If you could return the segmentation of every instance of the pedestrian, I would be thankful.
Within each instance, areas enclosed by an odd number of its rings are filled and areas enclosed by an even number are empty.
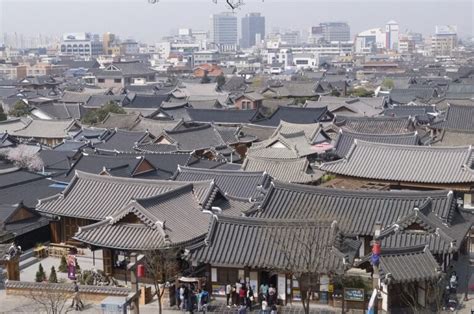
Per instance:
[[[73,282],[73,286],[74,292],[73,299],[71,307],[72,309],[75,305],[76,312],[78,310],[82,310],[84,306],[80,296],[79,288],[76,281]]]
[[[230,308],[230,303],[232,291],[232,287],[230,283],[229,282],[226,286],[226,295],[227,307]]]
[[[261,301],[261,308],[263,313],[266,313],[268,309],[268,304],[266,295],[265,297],[264,295]]]
[[[180,287],[178,286],[176,286],[175,293],[175,298],[176,306],[177,306],[179,310],[180,308],[181,299],[180,296]]]
[[[232,287],[232,302],[234,307],[236,307],[238,302],[237,301],[238,297],[237,288],[235,284]]]
[[[200,303],[201,301],[201,308],[202,312],[206,313],[207,311],[207,307],[209,300],[209,294],[204,288],[201,292]]]
[[[254,300],[254,293],[252,288],[249,284],[249,287],[247,291],[247,307],[251,312],[252,308],[252,304]]]
[[[274,285],[272,283],[268,289],[269,301],[270,306],[274,306],[272,305],[276,304],[276,289]]]
[[[261,302],[268,297],[268,286],[267,284],[262,282],[262,284],[260,286],[259,301]]]
[[[195,296],[197,307],[198,312],[201,312],[201,295],[202,297],[201,293],[202,293],[201,289],[198,289],[198,290]]]
[[[187,296],[186,301],[187,299],[186,305],[187,305],[186,309],[189,313],[193,314],[194,312],[194,308],[196,304],[196,298],[192,289],[187,289]]]
[[[242,306],[246,306],[247,289],[246,288],[245,284],[244,284],[240,287],[239,292],[239,304]]]
[[[277,306],[274,304],[271,309],[271,310],[270,314],[277,314]]]
[[[185,310],[186,309],[185,304],[185,286],[182,284],[179,290],[180,300],[180,308],[181,310]]]

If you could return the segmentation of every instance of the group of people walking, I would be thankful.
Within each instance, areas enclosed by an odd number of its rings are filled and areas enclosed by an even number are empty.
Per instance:
[[[242,282],[238,282],[234,284],[228,283],[226,286],[226,295],[227,307],[228,307],[240,305],[240,307],[244,307],[251,310],[254,300],[254,293],[250,285]]]
[[[228,283],[226,286],[226,302],[228,309],[232,306],[236,307],[240,305],[240,309],[251,310],[254,305],[256,301],[254,297],[254,291],[249,283],[241,282],[237,282],[234,284]],[[269,285],[265,283],[262,283],[259,288],[258,295],[258,302],[260,303],[262,312],[267,313],[276,313],[277,297],[276,289],[273,285]]]
[[[195,289],[194,285],[190,284],[183,284],[176,289],[176,301],[178,308],[184,311],[192,313],[196,310],[199,312],[206,312],[209,299],[209,293],[204,289]]]

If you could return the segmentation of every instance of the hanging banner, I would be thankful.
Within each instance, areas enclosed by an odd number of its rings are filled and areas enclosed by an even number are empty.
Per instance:
[[[71,280],[76,280],[76,256],[72,254],[68,254],[67,259],[68,278]]]

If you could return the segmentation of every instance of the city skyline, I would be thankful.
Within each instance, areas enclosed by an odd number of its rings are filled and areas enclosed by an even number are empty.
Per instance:
[[[116,1],[102,0],[94,3],[95,10],[90,10],[91,6],[75,0],[59,1],[19,1],[1,0],[0,5],[0,28],[3,33],[15,33],[27,36],[36,36],[40,34],[48,34],[58,36],[63,33],[85,31],[99,34],[110,31],[119,35],[124,39],[131,38],[148,43],[160,42],[162,37],[177,32],[177,28],[189,28],[209,31],[209,15],[229,11],[221,1],[217,5],[210,0],[186,1],[175,0],[172,2],[163,0],[153,5],[145,1],[133,3],[136,14],[130,15],[130,1]],[[396,20],[400,26],[400,34],[408,31],[419,32],[426,36],[435,33],[435,25],[456,24],[460,38],[473,36],[473,4],[468,1],[419,1],[413,3],[406,1],[383,1],[383,3],[371,1],[337,2],[317,1],[310,2],[301,0],[294,2],[268,0],[264,2],[258,1],[247,1],[245,5],[234,13],[238,20],[239,38],[241,37],[241,18],[249,13],[258,12],[265,16],[267,33],[269,33],[276,27],[301,31],[306,31],[321,22],[343,21],[351,26],[351,41],[358,32],[375,27],[383,27],[390,20]],[[53,17],[56,23],[44,23],[44,19],[53,19],[51,13],[46,10],[48,4],[54,4],[56,13],[61,12]],[[18,15],[11,12],[22,12],[22,18],[27,19],[29,23],[18,23]],[[296,3],[303,8],[297,11],[292,3]],[[183,16],[179,19],[169,20],[169,16]],[[77,19],[69,19],[73,11]],[[403,4],[411,7],[407,12]],[[122,23],[126,16],[128,23]],[[35,12],[34,16],[27,12]]]

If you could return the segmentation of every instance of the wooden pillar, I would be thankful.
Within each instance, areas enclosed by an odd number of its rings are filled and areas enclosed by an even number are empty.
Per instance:
[[[110,276],[113,275],[113,267],[112,262],[113,264],[112,257],[112,250],[110,249],[105,248],[101,251],[103,251],[103,267],[104,273]]]
[[[19,267],[20,255],[13,257],[8,261],[6,263],[7,275],[7,279],[10,280],[20,281],[20,271]]]
[[[50,221],[50,225],[51,241],[53,243],[60,243],[61,241],[61,235],[60,228],[61,230],[60,221],[56,220],[52,220],[54,221]]]

